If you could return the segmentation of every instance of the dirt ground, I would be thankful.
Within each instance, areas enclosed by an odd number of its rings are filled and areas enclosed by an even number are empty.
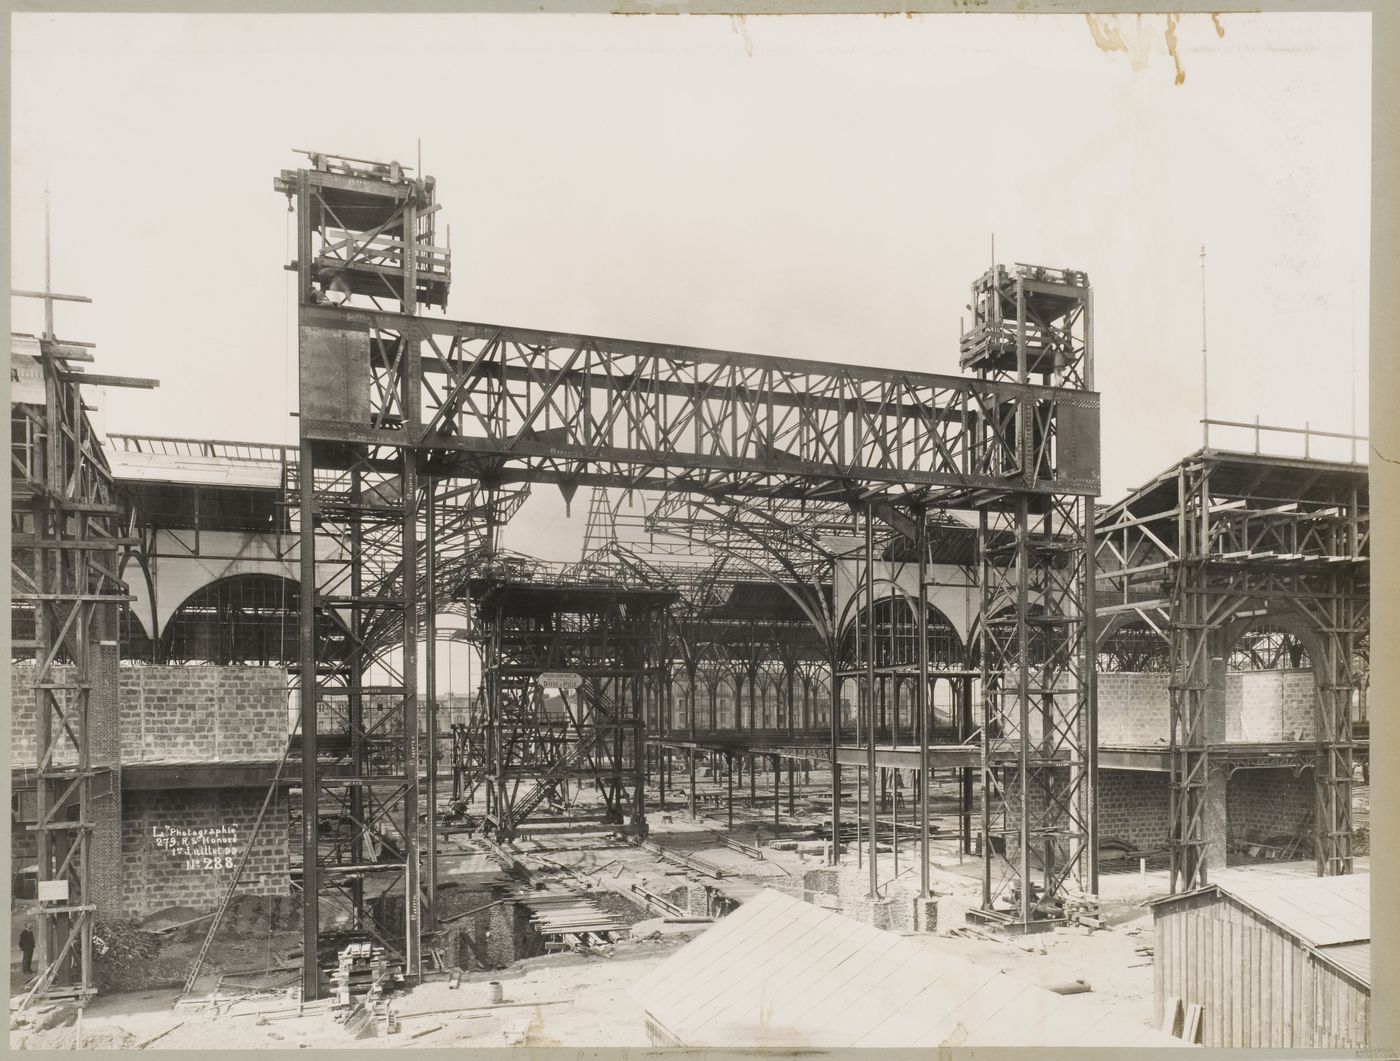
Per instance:
[[[172,1007],[174,991],[147,991],[100,997],[88,1007],[83,1020],[83,1048],[209,1049],[236,1045],[241,1048],[358,1048],[382,1046],[646,1046],[643,1011],[625,994],[629,985],[693,936],[694,931],[618,944],[611,957],[564,954],[528,959],[503,972],[469,974],[455,990],[439,975],[397,999],[401,1031],[394,1035],[356,1040],[319,1004],[300,1016],[294,992],[210,1008]],[[12,1049],[61,1049],[74,1047],[74,1028],[70,1025],[44,1031],[11,1033]],[[502,983],[504,1004],[491,1005],[489,983],[493,980]]]
[[[175,1005],[176,996],[208,926],[201,921],[164,936],[159,954],[129,976],[133,990],[101,995],[83,1014],[82,1047],[189,1050],[231,1046],[280,1048],[586,1046],[647,1046],[644,1015],[627,993],[628,986],[707,927],[703,924],[670,924],[640,894],[670,895],[689,881],[716,882],[613,837],[569,833],[521,838],[513,851],[533,876],[571,885],[631,928],[606,952],[550,954],[517,962],[506,970],[470,972],[452,989],[445,974],[436,973],[394,1001],[402,1029],[396,1034],[355,1040],[321,1002],[298,1010],[299,910],[291,900],[240,898],[232,907],[190,1001]],[[1168,892],[1167,870],[1127,865],[1101,874],[1101,930],[1065,926],[1023,937],[966,935],[966,911],[980,904],[980,862],[960,852],[955,818],[945,812],[934,840],[930,878],[939,902],[937,932],[908,937],[937,952],[951,954],[1049,986],[1083,979],[1095,997],[1129,1019],[1148,1025],[1153,1019],[1152,919],[1144,901]],[[781,787],[782,823],[774,824],[771,776],[759,778],[760,801],[749,808],[747,783],[736,791],[733,838],[764,849],[760,860],[721,843],[729,817],[722,790],[714,781],[697,786],[712,798],[696,821],[689,818],[683,789],[650,814],[653,842],[720,867],[726,887],[769,887],[800,895],[802,874],[825,864],[819,855],[772,849],[769,840],[816,837],[825,821],[823,776],[812,774],[812,788],[798,791],[797,814],[788,815],[786,778]],[[878,878],[887,891],[913,895],[918,888],[915,841],[879,855]],[[41,1020],[11,1029],[11,1046],[18,1049],[73,1048],[77,1032],[70,1017],[50,1028]],[[844,862],[857,888],[869,872],[864,853],[850,844]],[[1256,872],[1286,876],[1312,874],[1312,862],[1260,864]],[[490,981],[502,983],[504,1003],[492,1005]],[[17,952],[12,967],[12,995],[18,969]],[[465,891],[452,902],[476,901]],[[173,910],[166,921],[193,913]]]

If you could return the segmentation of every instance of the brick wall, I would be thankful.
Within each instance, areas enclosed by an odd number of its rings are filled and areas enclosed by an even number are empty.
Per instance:
[[[1300,776],[1295,776],[1290,768],[1274,769],[1240,769],[1228,780],[1227,795],[1228,832],[1231,837],[1240,838],[1251,836],[1263,838],[1303,831],[1309,838],[1311,834],[1310,816],[1314,810],[1315,790],[1312,769],[1304,770]],[[1302,852],[1304,857],[1311,852],[1311,844],[1306,839]]]
[[[126,794],[121,833],[121,854],[124,873],[124,908],[127,916],[142,917],[172,906],[187,906],[200,910],[213,909],[228,886],[266,794],[265,787],[213,790],[136,791]],[[238,890],[240,894],[289,895],[287,816],[285,797],[278,792],[269,808]],[[172,845],[189,844],[189,852]],[[186,867],[194,859],[197,868]]]
[[[1104,672],[1097,675],[1098,714],[1100,745],[1150,746],[1170,739],[1170,674],[1163,672]]]
[[[93,762],[112,761],[111,753],[119,740],[120,762],[129,765],[152,760],[279,759],[286,743],[287,719],[286,671],[281,667],[148,666],[116,666],[120,713],[116,729],[94,730]],[[37,757],[32,663],[16,663],[11,668],[11,739],[13,767],[33,766]],[[72,671],[67,667],[57,669],[60,675]],[[103,664],[99,658],[97,676],[101,676]]]
[[[1317,693],[1315,676],[1311,670],[1291,670],[1282,672],[1282,706],[1284,739],[1316,740],[1316,716],[1315,712]]]
[[[1232,742],[1312,741],[1315,737],[1315,680],[1311,669],[1257,671],[1231,671],[1226,674],[1223,692],[1226,740]],[[1153,745],[1167,741],[1170,730],[1170,674],[1163,672],[1107,672],[1097,675],[1100,744],[1107,745]]]
[[[234,666],[134,666],[121,668],[122,758],[127,764],[156,759],[172,760],[189,759],[259,760],[281,758],[287,735],[287,674],[282,667]]]
[[[1100,769],[1099,774],[1099,835],[1102,840],[1115,839],[1130,844],[1135,850],[1155,850],[1166,846],[1168,838],[1169,812],[1169,775],[1165,772],[1156,772]]]

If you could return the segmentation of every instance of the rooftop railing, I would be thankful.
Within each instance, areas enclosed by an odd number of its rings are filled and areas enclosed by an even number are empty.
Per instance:
[[[1262,424],[1257,416],[1252,422],[1212,419],[1202,419],[1204,448],[1212,449],[1212,433],[1216,438],[1216,446],[1239,451],[1240,444],[1221,444],[1244,438],[1254,454],[1354,463],[1366,463],[1367,436],[1313,429],[1307,421],[1302,428]]]

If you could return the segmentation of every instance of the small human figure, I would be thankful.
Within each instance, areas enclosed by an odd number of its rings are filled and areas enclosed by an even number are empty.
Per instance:
[[[18,941],[22,956],[22,971],[25,976],[33,973],[32,963],[35,946],[35,939],[31,925],[26,924],[20,934]]]

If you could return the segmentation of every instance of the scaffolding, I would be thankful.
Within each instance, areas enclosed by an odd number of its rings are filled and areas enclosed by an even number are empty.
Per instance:
[[[127,590],[118,573],[118,555],[131,541],[123,536],[125,509],[114,488],[111,471],[83,400],[81,384],[149,388],[155,381],[85,373],[81,365],[94,361],[89,344],[58,340],[54,326],[54,302],[90,302],[86,297],[54,294],[46,274],[45,291],[12,293],[45,300],[45,329],[42,337],[12,336],[12,618],[12,656],[31,658],[36,741],[35,758],[39,973],[25,1001],[73,1000],[84,1006],[95,993],[92,964],[94,925],[99,905],[94,878],[98,801],[108,796],[107,831],[117,828],[110,810],[117,794],[117,614]]]
[[[1171,676],[1170,789],[1171,888],[1184,892],[1208,883],[1210,868],[1224,866],[1224,779],[1232,764],[1249,759],[1251,747],[1226,744],[1223,711],[1212,699],[1230,658],[1252,665],[1285,657],[1295,666],[1305,652],[1317,681],[1315,732],[1307,757],[1315,775],[1314,848],[1318,875],[1352,872],[1351,782],[1357,746],[1352,730],[1352,700],[1365,681],[1361,668],[1369,632],[1369,515],[1366,467],[1346,461],[1203,448],[1106,511],[1097,548],[1098,603],[1107,646],[1116,643],[1126,629],[1141,643],[1150,629],[1167,648]],[[1255,433],[1285,431],[1254,424]]]

